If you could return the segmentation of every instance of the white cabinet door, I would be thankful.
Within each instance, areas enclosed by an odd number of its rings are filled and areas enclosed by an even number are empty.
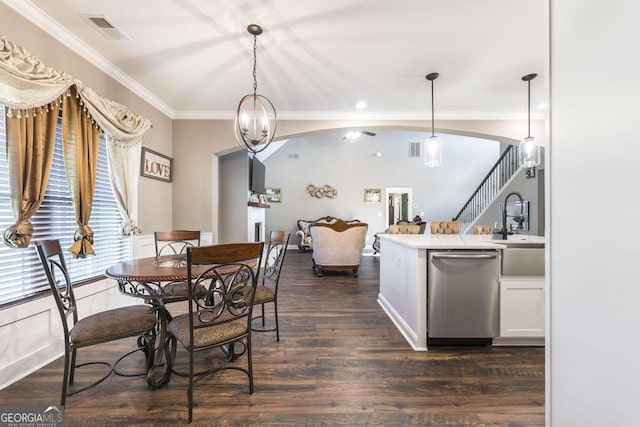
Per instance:
[[[544,277],[525,277],[509,278],[503,277],[500,281],[500,337],[544,337],[545,332],[544,305]]]

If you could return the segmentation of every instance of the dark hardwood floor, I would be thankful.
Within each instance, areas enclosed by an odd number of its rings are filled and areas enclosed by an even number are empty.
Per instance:
[[[249,395],[247,376],[234,370],[209,377],[195,388],[194,425],[243,426],[247,425],[308,426],[331,425],[356,426],[368,425],[391,426],[544,426],[544,347],[440,347],[414,353],[377,303],[379,257],[364,256],[358,278],[346,272],[326,273],[322,279],[312,273],[310,254],[289,250],[284,265],[279,298],[281,341],[276,343],[275,333],[253,333],[255,394]],[[122,377],[113,375],[96,387],[68,398],[65,413],[65,426],[137,425],[141,426],[185,424],[187,420],[186,379],[174,376],[164,389],[149,390],[143,377]],[[62,371],[61,358],[0,392],[0,404],[58,404]],[[116,345],[106,344],[79,352],[80,362],[97,358],[113,360],[133,344],[134,340],[124,340]],[[143,359],[135,356],[122,364],[125,368],[140,369]],[[92,375],[92,367],[77,371],[76,382],[80,384]],[[186,359],[179,356],[178,363],[184,365]]]

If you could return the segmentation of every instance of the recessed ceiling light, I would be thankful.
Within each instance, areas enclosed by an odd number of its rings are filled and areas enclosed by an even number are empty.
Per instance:
[[[363,109],[367,107],[367,103],[364,101],[360,101],[355,105],[356,109]]]
[[[361,135],[362,134],[358,131],[350,131],[346,133],[346,134],[343,138],[343,140],[350,140],[352,141],[360,137]]]
[[[543,110],[547,108],[548,104],[545,102],[541,102],[543,103],[539,103],[536,107],[538,109]]]

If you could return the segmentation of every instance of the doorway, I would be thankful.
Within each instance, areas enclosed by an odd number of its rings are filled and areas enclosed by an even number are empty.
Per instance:
[[[413,218],[412,207],[412,187],[390,187],[385,189],[385,204],[386,220],[385,224],[388,226],[396,223],[401,220],[409,221]]]

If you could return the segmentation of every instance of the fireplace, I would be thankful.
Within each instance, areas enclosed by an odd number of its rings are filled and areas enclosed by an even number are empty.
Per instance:
[[[250,206],[248,208],[248,215],[246,227],[246,242],[260,242],[265,241],[265,231],[266,223],[265,208],[262,208]]]
[[[254,225],[254,242],[259,242],[264,240],[263,235],[263,222],[255,222]]]

